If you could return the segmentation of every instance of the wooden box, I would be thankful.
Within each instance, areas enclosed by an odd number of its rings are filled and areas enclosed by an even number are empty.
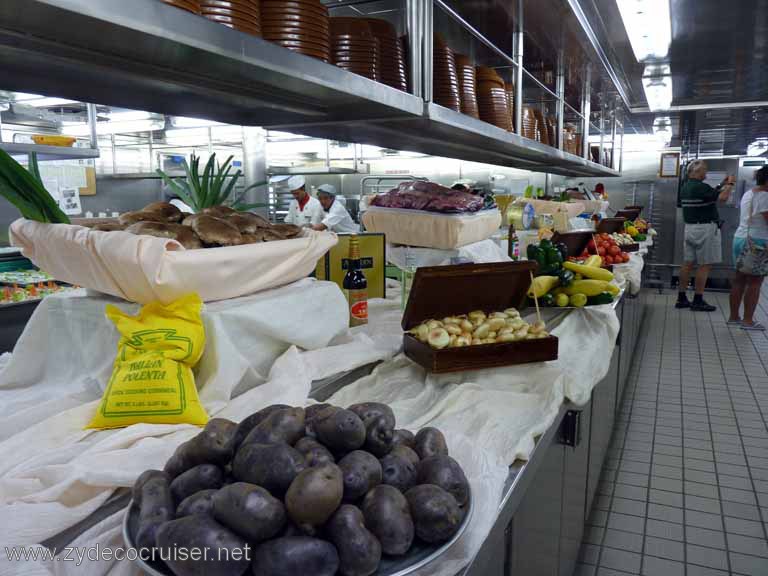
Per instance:
[[[606,233],[610,234],[622,232],[624,231],[625,218],[616,217],[614,218],[606,218],[600,221],[597,227],[597,233]]]
[[[530,285],[531,272],[535,272],[537,266],[535,262],[524,261],[481,264],[468,264],[419,268],[416,273],[402,321],[403,330],[409,330],[426,320],[467,313],[474,310],[482,310],[488,313],[513,307],[519,309],[523,308]],[[553,336],[541,339],[470,346],[437,350],[406,333],[404,337],[404,351],[406,356],[432,373],[446,373],[553,360],[558,358],[558,339]]]
[[[579,257],[587,247],[589,241],[593,239],[595,233],[591,231],[573,231],[569,232],[555,233],[551,240],[553,244],[564,243],[567,249],[569,257]]]

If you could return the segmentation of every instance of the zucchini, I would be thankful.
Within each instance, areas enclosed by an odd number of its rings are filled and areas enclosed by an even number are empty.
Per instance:
[[[578,264],[571,262],[565,262],[563,265],[564,268],[573,272],[580,274],[585,278],[609,282],[614,279],[614,275],[610,271],[600,268]]]

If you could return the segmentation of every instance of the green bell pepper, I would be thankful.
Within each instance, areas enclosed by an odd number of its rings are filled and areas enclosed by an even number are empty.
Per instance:
[[[562,261],[566,261],[568,257],[569,256],[567,246],[563,243],[561,242],[556,244],[556,247],[560,253],[562,258]]]
[[[540,306],[551,307],[555,306],[555,298],[553,294],[549,293],[539,298],[539,302]]]
[[[537,261],[538,255],[541,249],[538,245],[534,244],[529,244],[527,248],[527,253],[526,253],[528,260]]]

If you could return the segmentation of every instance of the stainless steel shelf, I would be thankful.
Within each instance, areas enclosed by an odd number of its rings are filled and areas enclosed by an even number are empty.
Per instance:
[[[0,4],[0,67],[3,71],[3,89],[39,93],[176,115],[198,117],[234,124],[260,126],[326,138],[565,175],[584,176],[618,176],[617,172],[507,132],[488,124],[423,101],[416,97],[262,40],[152,0],[3,0]]]
[[[283,167],[276,166],[267,168],[267,175],[273,176],[294,175],[333,175],[356,174],[367,174],[368,172],[362,172],[351,168],[335,167],[316,167],[318,168],[297,166],[293,167]]]
[[[572,176],[619,176],[618,172],[574,155],[506,131],[485,122],[432,103],[427,103],[421,117],[412,119],[397,119],[362,122],[346,122],[280,126],[279,130],[295,131],[314,136],[331,138],[344,141],[353,141],[457,159],[514,167],[533,171]]]
[[[24,155],[32,153],[37,153],[39,161],[70,160],[99,158],[99,149],[73,147],[52,146],[29,144],[9,143],[4,143],[0,142],[0,148],[12,156],[19,155]]]
[[[0,67],[3,71],[3,89],[49,94],[68,98],[177,115],[198,117],[239,125],[267,126],[286,122],[415,116],[422,112],[422,99],[257,38],[153,0],[3,0],[0,4]]]

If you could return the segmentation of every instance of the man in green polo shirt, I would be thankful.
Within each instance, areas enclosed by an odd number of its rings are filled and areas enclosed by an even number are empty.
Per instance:
[[[717,308],[709,304],[702,298],[712,265],[722,263],[722,241],[720,231],[720,220],[717,203],[727,201],[732,193],[734,177],[728,176],[717,188],[713,188],[704,182],[708,167],[703,160],[695,160],[689,164],[687,170],[688,178],[680,191],[680,195],[685,225],[684,239],[684,263],[680,271],[679,295],[676,308],[689,308],[694,311],[712,312]],[[689,302],[686,292],[694,265],[698,265],[695,281],[695,293],[693,303]]]

